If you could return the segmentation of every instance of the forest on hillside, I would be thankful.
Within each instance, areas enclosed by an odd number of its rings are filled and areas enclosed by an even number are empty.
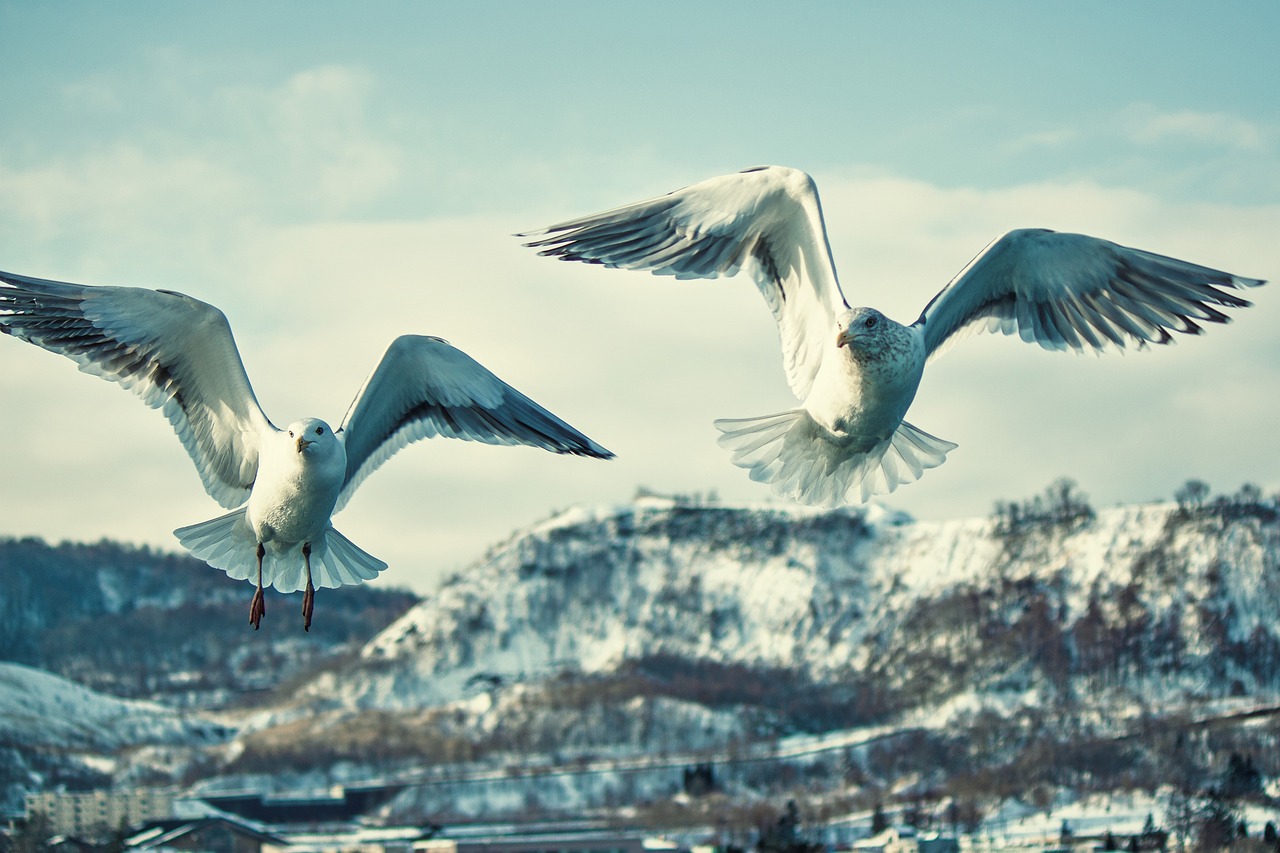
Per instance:
[[[44,669],[95,690],[126,698],[158,699],[177,706],[215,707],[261,695],[286,681],[353,652],[419,600],[407,591],[365,586],[318,591],[316,617],[310,632],[302,632],[301,594],[285,596],[268,591],[269,616],[256,633],[246,622],[252,587],[211,569],[194,558],[110,542],[49,544],[34,538],[0,539],[0,660]]]

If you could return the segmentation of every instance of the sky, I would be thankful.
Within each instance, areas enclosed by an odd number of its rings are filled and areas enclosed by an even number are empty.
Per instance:
[[[1280,4],[1256,2],[885,3],[641,2],[161,2],[40,4],[0,1],[0,269],[78,283],[178,289],[227,313],[260,403],[277,426],[310,415],[336,423],[389,342],[400,333],[440,335],[619,455],[608,462],[436,439],[406,448],[366,481],[334,526],[392,566],[378,582],[428,593],[514,531],[573,505],[627,503],[639,489],[754,503],[774,501],[717,447],[712,420],[793,409],[771,316],[747,277],[696,283],[542,259],[512,235],[763,163],[801,167],[816,179],[845,296],[907,323],[989,240],[1014,227],[1079,231],[1255,278],[1280,279]],[[1025,499],[1066,475],[1098,506],[1167,499],[1191,477],[1227,493],[1247,482],[1280,492],[1280,286],[1250,291],[1256,306],[1178,345],[1098,357],[1044,352],[1010,337],[970,336],[929,366],[907,420],[960,446],[943,465],[880,501],[923,520],[989,515],[996,500]],[[104,537],[177,551],[172,529],[220,514],[165,420],[116,386],[79,373],[71,362],[7,337],[0,341],[0,535],[93,541]]]

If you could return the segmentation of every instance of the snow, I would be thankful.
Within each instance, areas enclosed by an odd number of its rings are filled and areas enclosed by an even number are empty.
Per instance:
[[[1043,811],[1016,799],[1004,801],[996,812],[985,819],[978,835],[992,842],[995,849],[1008,846],[1029,846],[1040,843],[1056,846],[1060,838],[1064,821],[1073,836],[1101,836],[1107,833],[1128,836],[1140,834],[1149,814],[1157,826],[1169,826],[1161,799],[1144,792],[1118,792],[1079,798],[1064,795]]]
[[[774,505],[731,507],[647,496],[631,504],[572,508],[518,531],[375,638],[351,665],[318,673],[290,697],[235,724],[242,735],[289,723],[326,724],[371,709],[423,714],[436,709],[449,733],[481,738],[515,721],[533,731],[567,731],[554,756],[493,756],[471,765],[424,770],[417,796],[475,816],[528,808],[532,797],[545,807],[582,808],[606,800],[629,802],[639,795],[668,796],[677,770],[736,743],[739,750],[790,760],[860,748],[903,728],[940,730],[990,709],[1003,716],[1043,703],[1048,686],[1011,680],[996,688],[966,683],[888,725],[759,740],[769,720],[664,696],[632,698],[626,719],[587,709],[575,728],[554,726],[558,710],[545,701],[551,677],[609,674],[625,663],[666,655],[705,664],[779,669],[836,682],[876,656],[879,637],[940,651],[952,640],[943,625],[932,633],[913,630],[907,619],[958,589],[991,589],[1009,578],[1055,589],[1070,621],[1095,604],[1114,615],[1118,589],[1134,587],[1140,603],[1155,615],[1176,614],[1191,657],[1210,653],[1205,621],[1221,616],[1228,636],[1244,643],[1258,630],[1276,635],[1275,614],[1280,607],[1280,546],[1273,524],[1180,521],[1172,503],[1105,509],[1079,529],[1038,529],[1016,542],[996,535],[992,518],[918,522],[878,505],[832,511]],[[24,667],[0,664],[0,737],[97,753],[91,766],[108,772],[120,765],[113,752],[149,744],[151,765],[177,766],[163,745],[224,738],[218,725],[149,703],[123,702]],[[1236,697],[1191,664],[1181,677],[1150,676],[1107,698],[1105,723],[1116,725],[1152,707],[1177,707],[1206,715],[1248,710],[1276,698],[1277,685],[1246,684],[1245,696]],[[1135,794],[1088,802],[1065,798],[1043,811],[1010,801],[984,831],[1001,839],[1056,838],[1064,818],[1082,835],[1096,825],[1120,834],[1162,810],[1150,796]],[[368,771],[346,766],[289,781],[296,787],[327,785]],[[221,748],[222,761],[234,760],[245,743],[239,739]],[[243,784],[285,784],[262,777]]]
[[[204,718],[181,714],[157,703],[120,699],[95,692],[49,673],[12,663],[0,663],[0,739],[40,747],[72,748],[85,751],[110,752],[129,746],[151,743],[173,743],[220,739],[220,727]]]
[[[518,682],[566,670],[584,673],[611,671],[624,661],[660,652],[691,658],[805,670],[819,679],[867,659],[866,639],[919,602],[968,585],[990,583],[1000,566],[1062,585],[1069,619],[1084,614],[1095,587],[1105,592],[1132,582],[1139,560],[1153,548],[1166,547],[1188,570],[1182,584],[1148,583],[1144,603],[1155,612],[1178,610],[1192,639],[1215,565],[1236,572],[1220,605],[1233,610],[1236,640],[1259,628],[1272,630],[1280,579],[1260,568],[1275,563],[1280,545],[1239,524],[1210,549],[1198,529],[1165,530],[1176,505],[1158,504],[1107,509],[1078,531],[1037,533],[1030,541],[1031,556],[1011,562],[990,518],[916,522],[873,503],[865,509],[819,510],[807,507],[690,505],[648,496],[630,505],[573,508],[519,531],[431,598],[412,609],[364,648],[362,658],[373,664],[361,679],[321,677],[301,701],[309,706],[402,708],[445,703],[464,697],[473,675]]]

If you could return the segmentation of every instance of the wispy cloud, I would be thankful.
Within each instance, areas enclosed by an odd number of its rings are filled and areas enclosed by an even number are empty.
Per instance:
[[[393,185],[402,172],[404,156],[398,147],[373,130],[368,104],[377,82],[363,69],[337,65],[329,65],[300,71],[276,87],[268,89],[240,87],[220,90],[216,100],[245,138],[240,139],[244,150],[255,159],[243,164],[261,179],[270,180],[303,206],[322,216],[341,214],[375,199]]]
[[[1021,154],[1039,151],[1060,151],[1103,143],[1111,145],[1121,144],[1148,150],[1162,146],[1192,145],[1206,149],[1229,152],[1258,152],[1273,149],[1276,137],[1276,126],[1268,127],[1231,113],[1188,110],[1163,110],[1150,104],[1136,103],[1086,123],[1041,128],[1014,136],[1001,146],[1007,154]]]
[[[1262,150],[1270,145],[1272,131],[1240,117],[1226,113],[1188,110],[1164,111],[1150,105],[1140,104],[1128,108],[1121,117],[1120,128],[1126,138],[1135,144],[1147,146],[1165,144],[1187,144],[1231,150]]]
[[[380,133],[368,106],[378,87],[370,72],[352,66],[328,65],[302,70],[277,83],[250,86],[209,83],[170,50],[151,60],[174,79],[150,91],[151,99],[139,100],[133,74],[96,75],[64,85],[59,106],[68,124],[99,123],[98,131],[65,138],[42,156],[38,139],[21,139],[17,133],[0,143],[0,185],[10,214],[48,224],[85,219],[95,228],[138,227],[134,212],[161,209],[169,219],[189,213],[211,221],[279,221],[340,216],[365,208],[398,183],[404,167],[404,151],[384,133]]]

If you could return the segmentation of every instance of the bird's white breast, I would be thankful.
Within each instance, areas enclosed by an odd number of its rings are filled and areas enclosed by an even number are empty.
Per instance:
[[[925,362],[923,339],[916,328],[898,326],[891,334],[885,335],[872,358],[860,357],[852,349],[838,348],[833,343],[823,360],[804,407],[814,419],[837,435],[858,443],[860,439],[872,445],[892,434],[901,422],[913,400],[921,378]]]
[[[248,504],[248,519],[260,541],[284,545],[308,541],[317,537],[327,527],[345,477],[345,451],[340,442],[333,440],[306,453],[298,452],[294,442],[279,435],[276,440],[264,442],[260,457],[258,474]]]

